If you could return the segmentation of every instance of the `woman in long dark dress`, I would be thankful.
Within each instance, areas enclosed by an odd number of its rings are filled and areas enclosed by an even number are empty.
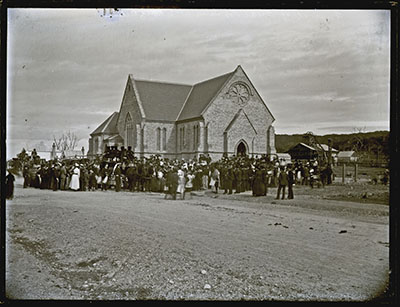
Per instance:
[[[14,184],[15,178],[13,174],[9,171],[8,170],[8,175],[6,177],[6,199],[13,199],[14,188]]]
[[[265,196],[266,192],[265,181],[265,175],[263,170],[258,168],[257,168],[254,175],[253,184],[253,188],[252,186],[253,192],[253,196]]]

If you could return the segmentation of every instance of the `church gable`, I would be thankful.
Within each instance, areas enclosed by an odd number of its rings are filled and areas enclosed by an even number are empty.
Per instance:
[[[265,108],[268,114],[267,114],[270,119],[272,120],[271,123],[275,121],[275,119],[268,107],[264,100],[263,99],[259,94],[257,90],[254,86],[244,70],[242,69],[240,65],[239,64],[238,69],[240,69],[241,74],[243,74],[248,83],[250,88],[254,91],[254,95],[262,104]]]
[[[247,140],[249,149],[254,150],[254,153],[267,152],[267,132],[274,120],[273,116],[247,76],[239,65],[231,76],[220,89],[216,96],[212,99],[202,113],[204,120],[204,124],[208,127],[208,131],[213,131],[209,135],[209,142],[208,147],[210,151],[221,151],[223,146],[220,144],[225,143],[225,151],[232,152],[234,143],[240,139],[248,133],[255,138],[251,140]],[[226,136],[233,139],[227,143]]]
[[[217,100],[222,100],[226,103],[220,106],[223,107],[227,107],[228,108],[233,107],[233,109],[243,108],[246,109],[253,108],[256,104],[259,111],[260,111],[273,121],[275,120],[272,114],[252,83],[240,65],[231,74],[231,75],[223,87],[219,89],[218,94],[214,99],[209,102],[202,112],[202,115],[207,112],[207,111]],[[264,110],[260,109],[261,105]]]
[[[231,76],[213,99],[209,103],[202,113],[203,118],[204,118],[207,125],[208,122],[218,130],[223,132],[228,124],[241,108],[244,110],[253,126],[258,131],[266,131],[273,122],[274,118],[264,102],[243,70],[239,65]]]
[[[121,136],[125,138],[125,133],[127,122],[133,125],[141,123],[143,119],[146,116],[136,93],[135,92],[133,79],[129,74],[125,89],[120,109],[118,121],[117,126],[119,132]]]

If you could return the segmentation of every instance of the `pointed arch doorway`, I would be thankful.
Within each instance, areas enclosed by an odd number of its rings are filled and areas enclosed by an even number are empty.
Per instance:
[[[243,140],[241,140],[236,147],[236,156],[246,156],[248,153],[247,146]]]

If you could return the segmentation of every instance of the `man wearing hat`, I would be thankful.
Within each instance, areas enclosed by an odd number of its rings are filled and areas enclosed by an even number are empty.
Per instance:
[[[23,172],[24,183],[23,184],[23,188],[27,188],[27,187],[31,186],[30,179],[30,172],[29,167],[28,165],[24,165]]]
[[[131,161],[128,165],[128,166],[125,173],[128,180],[128,187],[129,191],[134,192],[136,183],[135,177],[136,179],[136,170],[133,163]]]
[[[282,201],[285,197],[285,191],[286,187],[288,184],[288,177],[286,171],[286,167],[283,167],[282,165],[281,170],[278,176],[278,187],[276,199],[279,199],[280,195],[280,191],[282,190]]]
[[[60,188],[61,190],[65,190],[66,188],[66,184],[67,170],[65,164],[65,162],[62,162],[62,164],[60,168]]]
[[[233,186],[233,182],[234,176],[232,166],[231,164],[228,164],[227,169],[225,170],[223,179],[224,183],[224,190],[225,188],[224,194],[232,194]]]

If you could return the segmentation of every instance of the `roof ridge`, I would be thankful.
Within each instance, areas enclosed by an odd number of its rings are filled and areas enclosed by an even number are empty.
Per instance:
[[[181,83],[175,83],[166,81],[152,80],[139,79],[131,77],[136,81],[143,82],[148,82],[161,84],[172,85],[186,86],[190,86],[190,87],[193,85]]]
[[[137,88],[136,83],[137,80],[134,78],[133,78],[132,74],[128,74],[130,75],[129,79],[130,78],[134,94],[134,95],[136,98],[137,104],[139,108],[140,112],[140,114],[144,120],[146,118],[146,114],[144,110],[143,105],[139,92]]]
[[[219,75],[215,77],[205,80],[202,81],[194,84],[193,86],[199,85],[206,82],[214,80],[218,78],[224,77],[235,72],[236,68],[235,70],[221,75]]]
[[[149,82],[162,84],[175,85],[188,86],[193,87],[193,86],[207,82],[231,74],[236,71],[236,69],[230,72],[207,79],[193,84],[180,83],[174,82],[165,81],[157,80],[151,80],[134,78],[133,75],[134,74],[129,74],[130,77],[136,81],[143,82]]]

